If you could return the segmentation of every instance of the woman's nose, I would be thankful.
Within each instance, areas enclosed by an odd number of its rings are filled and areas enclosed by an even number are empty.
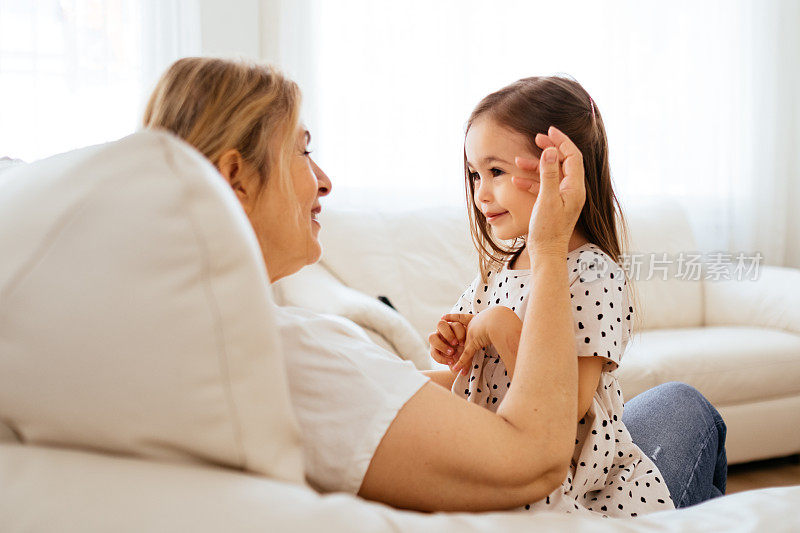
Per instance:
[[[331,192],[332,188],[332,184],[329,177],[325,173],[312,159],[311,161],[312,169],[318,182],[318,192],[319,196],[326,196]]]

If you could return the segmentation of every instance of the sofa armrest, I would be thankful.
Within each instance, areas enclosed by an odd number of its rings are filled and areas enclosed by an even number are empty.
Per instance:
[[[704,282],[705,313],[704,322],[706,326],[745,326],[771,328],[800,334],[800,269],[761,265],[758,278],[754,280],[725,280]]]
[[[431,363],[426,344],[406,318],[390,307],[378,300],[345,285],[321,264],[317,263],[281,280],[272,286],[276,301],[280,305],[300,307],[320,313],[336,315],[350,320],[360,326],[375,341],[375,334],[383,337],[387,342],[375,342],[385,348],[390,344],[393,352],[401,358],[413,362],[418,369],[423,370],[430,369]]]

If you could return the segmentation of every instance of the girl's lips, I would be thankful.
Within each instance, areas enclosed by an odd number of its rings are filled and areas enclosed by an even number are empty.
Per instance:
[[[507,211],[505,212],[489,215],[488,213],[486,216],[487,222],[491,223],[495,221],[501,217],[509,213]]]

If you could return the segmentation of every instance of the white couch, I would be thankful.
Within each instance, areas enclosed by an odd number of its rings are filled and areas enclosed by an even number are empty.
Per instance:
[[[800,529],[800,486],[754,491],[721,498],[683,511],[668,511],[632,519],[603,519],[544,513],[425,514],[396,510],[345,494],[319,495],[304,483],[299,435],[285,384],[284,355],[271,325],[274,308],[257,242],[235,198],[209,164],[191,148],[166,134],[143,132],[104,146],[88,148],[0,173],[0,367],[0,531],[118,532],[163,531],[528,531],[532,529],[583,531],[790,531]]]
[[[800,270],[761,265],[744,276],[717,274],[720,261],[707,253],[699,275],[680,275],[677,258],[699,254],[686,214],[674,200],[652,200],[630,206],[626,213],[631,232],[631,253],[642,259],[637,284],[642,312],[640,328],[628,346],[619,373],[626,400],[650,388],[667,381],[682,381],[697,387],[718,409],[728,425],[727,451],[730,464],[800,453]],[[423,368],[432,366],[425,340],[442,314],[448,312],[477,271],[476,255],[470,241],[465,208],[445,207],[434,209],[382,212],[324,209],[321,217],[324,254],[321,263],[275,285],[276,300],[282,305],[294,305],[347,316],[361,325],[375,340]],[[375,299],[386,295],[399,314]],[[743,266],[751,265],[746,252]]]

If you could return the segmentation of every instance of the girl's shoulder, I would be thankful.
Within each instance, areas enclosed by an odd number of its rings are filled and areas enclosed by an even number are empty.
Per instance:
[[[588,283],[600,279],[611,285],[625,284],[625,277],[623,269],[613,258],[594,243],[589,242],[567,253],[567,260],[570,286],[583,283]]]

